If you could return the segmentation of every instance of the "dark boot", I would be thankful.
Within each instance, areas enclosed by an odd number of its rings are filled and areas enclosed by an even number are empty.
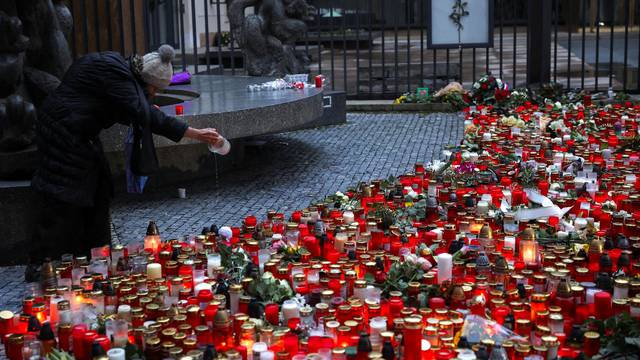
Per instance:
[[[30,262],[27,266],[26,265],[24,277],[25,277],[25,282],[39,282],[40,278],[40,270],[41,266],[38,264]]]

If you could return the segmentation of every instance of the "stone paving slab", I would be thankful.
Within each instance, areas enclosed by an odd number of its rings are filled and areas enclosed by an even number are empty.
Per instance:
[[[426,162],[440,157],[442,146],[459,142],[463,134],[463,118],[458,114],[434,114],[426,115],[402,113],[376,114],[349,114],[345,125],[306,130],[266,137],[261,145],[247,148],[247,166],[238,171],[222,174],[218,178],[200,180],[179,186],[186,188],[187,199],[177,199],[177,188],[167,188],[143,195],[122,195],[115,199],[112,208],[114,239],[123,243],[142,241],[149,220],[155,220],[164,240],[200,232],[205,225],[237,225],[250,213],[262,218],[271,209],[287,213],[305,207],[312,202],[339,191],[343,191],[359,182],[399,175],[412,169],[415,162],[422,161]],[[17,309],[24,292],[23,267],[0,267],[0,309]]]

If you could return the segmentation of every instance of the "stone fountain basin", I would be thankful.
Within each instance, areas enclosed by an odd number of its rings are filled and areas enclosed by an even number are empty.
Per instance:
[[[309,124],[323,115],[323,89],[310,88],[302,90],[286,90],[255,92],[247,91],[247,85],[263,83],[274,79],[263,77],[205,75],[192,76],[192,84],[173,86],[158,95],[156,101],[161,110],[170,115],[175,116],[175,105],[183,105],[183,115],[176,116],[195,128],[215,128],[229,140],[282,132]],[[123,141],[128,129],[124,126],[116,125],[100,134],[104,148],[106,153],[124,150]],[[170,147],[196,143],[189,139],[184,139],[178,144],[159,136],[154,136],[155,148]]]
[[[215,169],[223,172],[241,165],[244,158],[244,139],[256,136],[284,132],[311,126],[323,115],[323,93],[321,89],[287,90],[256,92],[249,92],[246,86],[273,80],[273,78],[237,76],[199,75],[192,77],[192,83],[188,85],[173,86],[156,96],[155,101],[162,111],[171,116],[176,116],[175,107],[180,104],[183,109],[183,115],[177,117],[193,128],[214,128],[232,143],[231,153],[227,156],[214,158],[204,144],[188,139],[175,143],[161,136],[153,136],[160,165],[160,170],[151,177],[148,186],[154,187],[178,183],[187,180],[215,175]],[[101,139],[115,179],[124,179],[125,163],[124,150],[124,140],[128,130],[126,126],[116,125],[101,134]],[[124,185],[116,184],[116,189],[124,189]]]
[[[186,102],[192,101],[201,96],[198,92],[192,90],[182,89],[177,89],[169,88],[156,95],[153,101],[154,104],[161,107],[176,105]]]

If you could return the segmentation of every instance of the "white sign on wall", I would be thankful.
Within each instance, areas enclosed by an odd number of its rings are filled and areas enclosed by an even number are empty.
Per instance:
[[[427,28],[428,36],[428,48],[456,48],[460,47],[467,48],[493,47],[493,0],[427,0],[428,4],[427,9],[427,16],[428,24]],[[459,32],[458,25],[451,17],[453,12],[457,12],[462,26]],[[456,5],[461,5],[463,8],[456,8]]]

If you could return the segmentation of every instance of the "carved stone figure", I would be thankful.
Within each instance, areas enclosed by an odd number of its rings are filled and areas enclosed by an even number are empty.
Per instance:
[[[59,85],[60,79],[72,62],[71,54],[66,37],[70,34],[72,22],[71,14],[62,0],[1,0],[0,5],[0,152],[5,154],[24,150],[33,147],[34,135],[33,127],[36,117],[36,109],[48,94]],[[3,166],[0,178],[11,176],[9,167]],[[16,164],[17,169],[22,164]]]
[[[303,0],[230,0],[228,7],[228,15],[233,36],[244,52],[245,58],[245,67],[249,75],[258,76],[282,76],[286,74],[303,73],[308,72],[309,59],[304,55],[295,53],[295,42],[306,32],[307,28],[305,21],[312,19],[316,9]],[[245,8],[254,6],[257,11],[253,14],[245,16]]]

